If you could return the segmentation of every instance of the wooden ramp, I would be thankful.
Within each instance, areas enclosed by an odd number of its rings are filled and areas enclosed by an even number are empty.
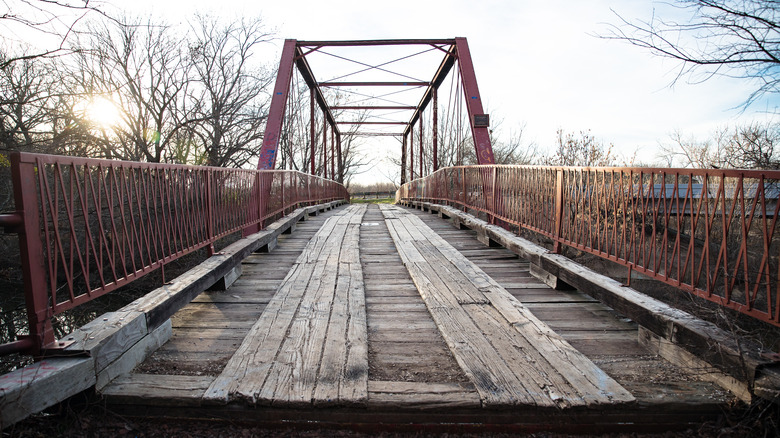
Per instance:
[[[343,214],[329,218],[309,243],[254,326],[222,372],[205,391],[204,400],[226,403],[238,399],[254,404],[266,404],[286,406],[303,406],[313,404],[364,404],[367,397],[367,379],[368,373],[365,304],[362,273],[358,249],[360,225],[366,206],[349,206]]]
[[[420,218],[398,207],[382,205],[382,211],[398,251],[439,329],[456,359],[476,387],[484,406],[521,405],[570,407],[634,401],[634,397],[626,390],[537,318],[507,291],[427,226]]]

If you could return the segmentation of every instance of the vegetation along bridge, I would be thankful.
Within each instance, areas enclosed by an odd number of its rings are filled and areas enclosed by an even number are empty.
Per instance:
[[[27,306],[28,330],[0,348],[3,354],[27,354],[36,361],[0,377],[0,408],[3,428],[91,388],[115,410],[128,415],[231,419],[312,427],[482,429],[586,431],[684,428],[714,418],[735,401],[777,400],[780,378],[772,343],[758,344],[737,326],[774,334],[780,324],[780,237],[778,232],[780,172],[672,169],[497,166],[466,39],[434,40],[332,41],[285,41],[257,170],[142,163],[30,154],[12,155],[16,211],[0,216],[5,231],[18,234]],[[343,185],[349,140],[360,135],[395,137],[402,148],[401,185],[395,205],[351,203]],[[62,336],[54,333],[59,320],[74,308],[144,278],[153,271],[162,278],[141,297]],[[317,81],[310,60],[317,55],[351,61],[360,71],[329,71],[330,81]],[[399,71],[422,52],[438,56],[427,81]],[[355,61],[351,56],[412,46],[417,51],[385,63]],[[302,154],[308,173],[273,168]],[[417,105],[400,105],[400,93],[414,93]],[[308,123],[292,107],[308,100]],[[186,272],[173,278],[173,263],[190,263]],[[288,141],[295,132],[305,134],[298,150]],[[669,303],[685,303],[696,316]],[[356,102],[345,96],[369,96]]]

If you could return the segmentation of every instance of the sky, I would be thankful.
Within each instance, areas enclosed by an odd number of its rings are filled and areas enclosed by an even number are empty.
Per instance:
[[[467,37],[470,48],[482,99],[491,120],[503,120],[499,134],[506,135],[523,127],[523,142],[537,144],[542,151],[553,148],[558,128],[568,132],[588,131],[603,143],[612,143],[618,152],[630,157],[636,149],[638,160],[648,163],[656,162],[659,145],[670,143],[670,134],[675,131],[702,139],[708,137],[716,128],[768,118],[767,112],[776,112],[776,100],[765,99],[746,109],[741,107],[754,85],[743,80],[717,77],[701,82],[688,77],[675,81],[680,64],[656,56],[624,42],[596,37],[609,32],[609,23],[619,23],[618,14],[629,20],[649,20],[654,13],[660,16],[683,19],[681,12],[662,3],[646,0],[479,0],[394,0],[390,1],[308,0],[275,1],[135,0],[121,5],[133,14],[148,15],[174,23],[185,21],[195,11],[224,17],[261,16],[269,28],[276,31],[278,39],[266,47],[268,59],[276,66],[283,39],[317,40]],[[360,183],[381,178],[373,171],[357,178]],[[378,150],[398,147],[396,143],[369,147]]]

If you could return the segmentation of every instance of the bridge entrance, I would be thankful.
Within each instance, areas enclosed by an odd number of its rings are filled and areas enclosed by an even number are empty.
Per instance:
[[[477,164],[493,164],[494,160],[489,131],[489,117],[484,111],[470,52],[466,38],[442,39],[349,41],[311,41],[285,40],[258,165],[258,169],[272,169],[278,161],[308,169],[312,173],[343,182],[347,166],[345,154],[353,137],[391,137],[397,139],[401,145],[400,176],[401,184],[434,172],[441,166],[440,156],[456,153],[460,162],[449,161],[443,165],[462,164],[463,148],[470,144],[474,149]],[[439,115],[441,105],[446,111]]]

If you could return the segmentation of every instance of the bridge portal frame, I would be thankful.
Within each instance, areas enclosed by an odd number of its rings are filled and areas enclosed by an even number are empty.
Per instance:
[[[338,171],[334,179],[343,183],[343,162],[339,124],[383,124],[383,122],[338,122],[332,109],[361,109],[366,110],[389,109],[383,106],[329,106],[322,91],[322,87],[399,86],[427,86],[417,107],[399,106],[392,109],[405,109],[414,111],[408,122],[400,124],[405,126],[403,133],[383,134],[402,137],[401,184],[407,183],[407,142],[412,146],[413,125],[422,119],[423,112],[433,100],[433,122],[432,137],[434,156],[432,171],[438,170],[437,154],[438,146],[438,108],[437,90],[457,62],[473,141],[478,164],[495,164],[488,127],[490,118],[484,113],[467,39],[461,36],[451,39],[404,39],[325,41],[299,41],[295,39],[287,39],[284,44],[258,163],[258,169],[273,169],[276,162],[293,71],[295,65],[311,92],[311,111],[313,115],[315,101],[324,115],[324,131],[329,126],[335,137],[335,144],[331,140],[331,159],[337,158]],[[326,47],[387,46],[390,45],[430,45],[445,53],[439,67],[429,82],[318,82],[305,56]],[[315,128],[312,116],[310,153],[311,157],[311,174],[315,172],[314,160],[315,150]],[[423,149],[423,130],[420,122],[419,133],[420,162],[420,178],[423,171],[422,153]],[[414,179],[413,151],[409,151],[410,159],[409,167],[411,179]],[[336,171],[331,160],[331,175]],[[398,122],[385,122],[385,124],[399,124]],[[328,159],[322,156],[323,164]],[[361,132],[354,135],[366,135]]]

